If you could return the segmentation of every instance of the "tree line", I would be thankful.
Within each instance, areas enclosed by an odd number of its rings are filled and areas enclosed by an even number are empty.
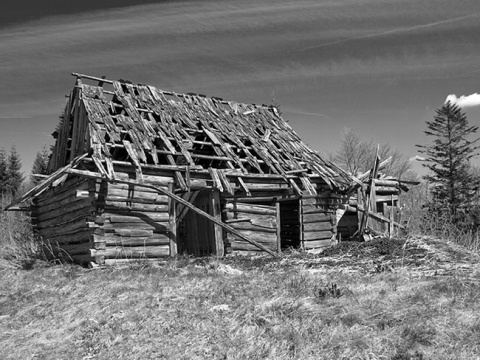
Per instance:
[[[47,171],[48,163],[51,151],[46,145],[39,151],[37,153],[31,170],[32,176],[30,178],[30,182],[26,183],[26,179],[22,171],[22,167],[21,158],[14,144],[8,153],[4,148],[0,148],[0,196],[8,196],[17,197],[24,190],[25,186],[30,186],[30,187],[39,183],[40,179],[34,176],[32,174],[46,175]]]

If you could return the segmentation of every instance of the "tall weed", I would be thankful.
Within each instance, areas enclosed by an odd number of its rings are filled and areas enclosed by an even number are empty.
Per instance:
[[[5,207],[12,202],[12,197],[8,195],[0,195],[0,267],[19,268],[30,268],[37,259],[41,258],[41,247],[35,236],[30,220],[30,214],[18,211],[4,211]]]
[[[419,189],[415,197],[411,198],[409,202],[404,203],[402,216],[407,226],[409,235],[427,235],[457,243],[473,251],[480,252],[479,225],[477,218],[478,216],[473,210],[469,213],[462,213],[452,214],[444,204],[429,201],[426,189]]]

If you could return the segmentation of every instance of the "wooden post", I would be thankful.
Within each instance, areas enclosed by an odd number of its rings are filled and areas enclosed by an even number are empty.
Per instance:
[[[363,186],[361,187],[359,187],[357,191],[357,209],[358,209],[360,205],[364,206],[363,199]],[[358,223],[356,232],[358,233],[360,229],[361,225],[363,221],[364,213],[357,210],[357,215]]]
[[[390,238],[394,236],[395,231],[394,224],[394,208],[395,210],[394,203],[394,196],[392,193],[391,198],[391,203],[389,221],[390,219],[389,226],[389,236]]]
[[[169,215],[169,238],[170,256],[176,256],[178,252],[177,239],[177,233],[176,210],[176,203],[170,198],[168,199]],[[169,191],[173,192],[173,188],[174,184],[169,184],[168,187]]]
[[[216,249],[216,256],[220,257],[224,255],[225,246],[223,240],[223,232],[221,227],[215,224],[214,229]],[[219,191],[214,190],[212,193],[212,207],[213,217],[220,221],[221,219],[222,210],[220,206],[220,198]]]
[[[276,207],[276,225],[277,245],[277,252],[280,256],[281,252],[281,222],[280,207],[280,203],[275,197]]]
[[[299,224],[300,240],[300,249],[303,250],[304,250],[305,246],[304,241],[304,236],[303,217],[303,200],[304,199],[300,198],[298,203],[299,205],[298,217],[299,216],[298,220]]]

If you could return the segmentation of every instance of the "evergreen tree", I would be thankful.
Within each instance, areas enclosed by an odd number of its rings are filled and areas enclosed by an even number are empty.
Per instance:
[[[8,191],[7,190],[7,181],[8,177],[7,170],[7,154],[4,148],[0,149],[0,196]]]
[[[19,192],[21,190],[24,178],[21,172],[21,166],[22,168],[20,156],[17,151],[14,145],[11,148],[7,163],[7,192],[11,194],[14,198]]]
[[[32,168],[31,172],[32,174],[47,175],[48,173],[48,165],[51,152],[50,151],[47,147],[48,146],[44,145],[41,150],[37,152]],[[32,182],[36,185],[40,182],[40,179],[36,178],[33,175],[31,178]]]
[[[471,141],[468,139],[477,132],[478,127],[469,125],[466,116],[459,107],[447,101],[441,108],[436,110],[436,115],[432,121],[427,121],[427,129],[424,134],[433,138],[433,143],[429,145],[416,145],[420,148],[419,152],[425,155],[425,162],[423,166],[429,169],[431,173],[423,177],[431,184],[431,191],[437,210],[439,205],[450,212],[454,216],[458,214],[458,209],[468,210],[471,206],[480,182],[471,170],[470,160],[477,154],[478,146],[475,145],[479,138]]]

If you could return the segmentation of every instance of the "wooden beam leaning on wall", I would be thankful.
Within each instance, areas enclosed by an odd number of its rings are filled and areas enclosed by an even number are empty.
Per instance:
[[[109,180],[100,174],[95,172],[73,169],[69,168],[65,172],[81,176],[93,178],[108,181],[114,183],[120,183],[153,189],[159,193],[167,196],[176,202],[180,203],[196,213],[235,235],[236,236],[262,250],[275,257],[279,257],[279,255],[257,242],[246,237],[232,227],[226,224],[198,208],[184,199],[167,190],[158,187],[153,185],[146,184],[133,180],[121,180],[117,179]]]

